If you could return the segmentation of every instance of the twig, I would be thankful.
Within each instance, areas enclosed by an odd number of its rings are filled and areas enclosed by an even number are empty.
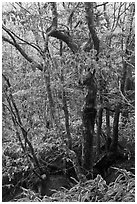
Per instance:
[[[20,8],[24,9],[27,13],[31,14],[30,11],[29,11],[20,4],[21,3],[15,2],[15,4],[17,4]],[[13,6],[13,5],[12,4],[12,6]]]
[[[95,6],[93,7],[96,8],[102,6],[104,6],[110,2],[106,2]]]
[[[120,86],[119,89],[120,94],[125,101],[126,101],[128,105],[132,107],[134,109],[135,108],[128,100],[123,94],[121,90],[120,91]]]

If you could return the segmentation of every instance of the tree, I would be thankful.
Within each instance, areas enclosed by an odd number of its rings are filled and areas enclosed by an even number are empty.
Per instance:
[[[62,144],[67,144],[66,147],[68,154],[75,155],[69,150],[74,148],[73,142],[75,137],[75,129],[72,124],[80,119],[83,126],[83,135],[77,134],[77,139],[82,135],[83,139],[83,159],[82,163],[83,167],[91,176],[94,166],[94,156],[96,156],[96,148],[100,158],[101,147],[105,142],[106,152],[112,151],[114,154],[118,147],[118,136],[119,123],[121,114],[128,116],[129,111],[134,116],[134,48],[134,21],[135,7],[134,3],[118,3],[68,2],[58,3],[54,2],[48,3],[17,3],[3,3],[3,23],[2,27],[3,31],[2,35],[3,43],[3,73],[9,81],[13,88],[12,96],[16,102],[17,109],[23,122],[18,121],[16,125],[21,125],[25,131],[30,133],[30,140],[35,136],[42,134],[42,139],[47,139],[50,129],[54,130],[54,137],[61,138]],[[5,122],[14,123],[12,118],[14,114],[12,110],[8,108],[9,104],[6,100],[6,95],[3,94],[3,105],[5,116]],[[105,129],[103,120],[105,116],[106,124]],[[83,109],[81,110],[83,102],[85,102]],[[9,113],[11,113],[11,118],[8,118]],[[96,70],[96,74],[93,74],[93,70]],[[113,120],[113,126],[110,124]],[[96,122],[97,128],[94,128]],[[75,162],[78,165],[77,159]]]

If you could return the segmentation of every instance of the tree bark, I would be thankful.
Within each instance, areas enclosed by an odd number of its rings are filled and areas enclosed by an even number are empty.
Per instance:
[[[60,40],[61,40],[67,44],[70,49],[71,49],[73,53],[76,53],[78,50],[78,46],[73,40],[71,36],[65,31],[64,32],[57,30],[53,30],[50,34],[49,36],[54,37]]]
[[[68,142],[68,148],[71,149],[72,149],[72,140],[70,132],[69,117],[69,113],[67,103],[66,93],[65,92],[64,88],[63,86],[62,96],[63,107],[65,118],[65,125],[67,134]],[[64,77],[62,72],[62,77],[61,75],[63,85],[64,85]]]
[[[48,97],[49,101],[50,110],[51,118],[53,122],[53,126],[59,127],[57,126],[59,126],[58,121],[56,114],[56,110],[55,105],[52,94],[51,85],[50,87],[51,82],[50,81],[50,77],[49,68],[45,67],[44,71],[44,75],[46,87]]]
[[[118,104],[116,107],[115,112],[113,126],[113,135],[112,142],[110,146],[110,151],[114,153],[118,152],[117,151],[118,141],[118,130],[119,118],[120,112],[121,104]]]
[[[134,3],[132,4],[131,5],[129,11],[128,17],[127,24],[126,26],[129,31],[126,42],[125,54],[125,58],[126,59],[122,58],[123,64],[123,70],[121,82],[121,91],[124,96],[126,96],[126,92],[128,88],[132,88],[130,87],[128,87],[129,83],[128,85],[129,82],[131,86],[132,80],[132,73],[131,68],[128,64],[127,62],[130,61],[132,55],[132,51],[134,51],[134,47],[132,43],[130,42],[132,37],[132,30],[133,26],[132,26],[135,13],[135,7]],[[123,125],[127,125],[126,124],[128,120],[128,111],[123,111],[122,115],[123,117]],[[133,90],[134,88],[132,86]],[[122,47],[123,49],[123,44]]]
[[[70,131],[69,118],[69,113],[67,103],[66,93],[64,87],[64,73],[62,68],[61,73],[61,77],[60,77],[62,84],[63,87],[62,92],[62,97],[63,109],[65,117],[65,125],[67,134],[68,142],[68,148],[71,149],[72,149],[72,140]],[[62,52],[62,41],[60,41],[60,55],[61,57],[63,53]]]
[[[106,152],[109,152],[109,150],[111,142],[111,138],[110,133],[111,135],[110,122],[110,116],[109,103],[107,99],[106,104],[108,108],[106,110],[106,136],[107,134],[106,143]]]
[[[98,157],[100,153],[100,139],[101,131],[102,121],[103,109],[101,106],[98,113],[98,121],[97,134],[97,153]]]
[[[96,97],[97,89],[96,84],[94,78],[94,72],[93,74],[89,71],[86,78],[83,83],[83,84],[87,90],[87,94],[85,98],[85,103],[83,109],[82,115],[83,125],[83,140],[84,138],[83,145],[83,152],[82,165],[86,172],[87,178],[92,178],[93,166],[93,143],[94,131],[94,127],[96,115],[96,107],[95,109],[96,101]]]
[[[99,48],[99,43],[100,45],[99,40],[99,39],[96,33],[94,23],[94,13],[93,6],[93,2],[85,2],[86,20],[87,19],[88,26],[90,33],[91,34],[94,45],[95,50],[97,51],[96,56],[96,60],[98,60]]]

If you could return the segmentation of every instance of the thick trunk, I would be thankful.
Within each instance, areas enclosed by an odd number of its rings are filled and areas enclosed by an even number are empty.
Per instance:
[[[87,75],[87,76],[83,82],[83,84],[87,90],[87,94],[85,98],[85,103],[83,109],[82,115],[83,125],[83,156],[82,160],[83,168],[84,168],[86,172],[87,178],[92,178],[93,166],[93,145],[94,127],[96,115],[96,107],[95,109],[96,101],[96,97],[97,89],[96,84],[94,78],[94,73],[92,74],[89,70],[89,72]]]
[[[87,171],[87,175],[91,176],[90,175],[90,170],[92,173],[93,163],[93,142],[94,132],[94,128],[96,113],[96,109],[94,108],[86,108],[86,106],[83,110],[83,123],[84,129],[83,134],[84,132],[83,138],[84,136],[83,153],[83,168]]]

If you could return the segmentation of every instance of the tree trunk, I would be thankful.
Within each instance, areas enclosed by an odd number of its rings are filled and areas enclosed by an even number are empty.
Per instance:
[[[123,59],[123,73],[121,81],[121,91],[124,96],[126,96],[126,89],[129,88],[128,85],[129,79],[132,79],[132,73],[131,69],[133,68],[129,66],[130,63],[132,64],[130,61],[131,61],[132,53],[133,51],[134,53],[134,47],[133,43],[130,42],[132,37],[132,32],[133,26],[132,26],[134,18],[135,12],[135,7],[134,3],[132,3],[129,9],[128,17],[126,26],[127,28],[125,29],[129,30],[129,31],[126,42],[125,55],[125,60],[123,57],[122,61]],[[122,115],[123,117],[123,125],[126,125],[126,123],[128,120],[128,113],[127,111],[123,111]],[[128,62],[130,62],[128,65],[127,61]],[[123,49],[123,45],[122,43],[122,47]]]
[[[50,110],[51,117],[53,124],[53,128],[55,125],[56,129],[59,125],[59,123],[56,115],[56,111],[55,104],[53,98],[51,89],[50,74],[49,69],[50,71],[49,65],[50,67],[50,60],[47,52],[44,62],[43,71],[46,87],[47,93],[49,102]],[[46,65],[47,63],[47,67]]]
[[[96,60],[98,60],[99,48],[99,43],[100,43],[97,35],[95,30],[94,21],[94,15],[93,6],[93,2],[85,2],[86,20],[87,19],[88,26],[90,33],[91,34],[94,45],[94,49],[97,51],[96,56]]]
[[[64,111],[65,119],[65,125],[67,134],[68,142],[68,148],[71,149],[72,149],[72,140],[70,131],[69,118],[69,113],[67,104],[67,100],[65,91],[64,86],[64,77],[63,68],[61,71],[61,80],[63,88],[62,93],[63,110]],[[62,41],[60,41],[60,56],[62,56]]]
[[[87,90],[87,94],[85,98],[85,103],[83,109],[82,115],[83,125],[83,140],[84,138],[83,145],[83,152],[82,165],[86,172],[87,178],[92,178],[93,166],[93,145],[94,127],[96,115],[96,107],[95,109],[96,101],[96,97],[97,89],[96,84],[94,78],[94,72],[92,75],[90,71],[87,75],[86,79],[83,82],[84,85]]]
[[[94,108],[89,108],[85,107],[83,110],[83,119],[84,133],[83,138],[84,136],[83,153],[83,167],[87,172],[87,176],[92,177],[93,160],[93,142],[94,130],[94,126],[96,114],[96,109]]]
[[[107,102],[107,106],[108,108],[106,110],[106,136],[107,134],[106,143],[106,152],[108,152],[110,147],[111,141],[111,137],[110,136],[111,132],[110,127],[110,113],[109,106],[109,102]]]
[[[119,120],[120,110],[121,104],[118,104],[116,107],[115,112],[113,126],[113,135],[112,142],[110,147],[110,151],[114,153],[118,152],[117,151],[118,141],[118,128]]]
[[[63,95],[62,93],[63,97],[63,108],[65,116],[65,123],[67,135],[68,141],[68,148],[71,149],[72,149],[72,141],[70,131],[69,118],[69,114],[67,105],[67,101],[65,92],[63,89]]]
[[[103,109],[101,106],[98,113],[98,121],[97,134],[97,153],[98,157],[100,153],[100,137],[101,133],[102,119]]]

